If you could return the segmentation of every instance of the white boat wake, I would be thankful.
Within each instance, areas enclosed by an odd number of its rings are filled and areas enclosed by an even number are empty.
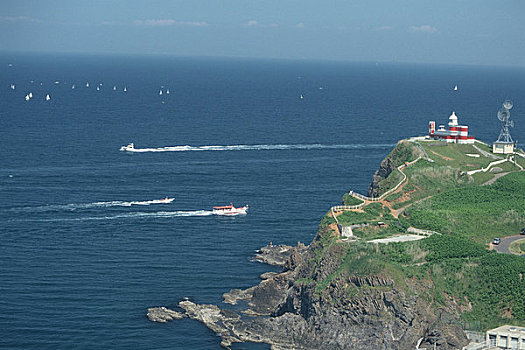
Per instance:
[[[119,214],[108,216],[96,216],[73,218],[57,218],[37,219],[33,221],[48,222],[76,221],[111,220],[119,219],[136,218],[140,219],[143,218],[160,218],[183,217],[191,217],[208,216],[213,215],[213,212],[208,210],[198,210],[194,211],[171,211],[149,212],[137,212],[131,213]]]
[[[17,211],[43,212],[50,211],[55,211],[64,210],[73,211],[79,209],[87,209],[105,207],[130,207],[133,205],[148,206],[152,204],[169,204],[174,200],[171,198],[166,201],[165,199],[161,199],[144,201],[107,201],[88,203],[76,203],[52,205],[39,206],[35,207],[29,207],[13,208],[10,210]]]
[[[187,145],[181,146],[171,146],[156,148],[135,148],[133,144],[129,144],[128,146],[123,146],[119,149],[122,151],[138,153],[155,152],[179,152],[202,151],[239,151],[262,150],[314,150],[337,149],[364,149],[391,148],[394,144],[338,144],[334,145],[322,144],[274,144],[246,145],[220,145],[198,146],[191,146]]]

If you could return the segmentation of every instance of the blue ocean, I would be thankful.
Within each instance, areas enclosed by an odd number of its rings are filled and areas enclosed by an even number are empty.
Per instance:
[[[386,63],[357,63],[216,58],[181,58],[164,56],[42,55],[4,53],[0,55],[0,315],[0,347],[12,349],[219,349],[219,338],[202,324],[186,319],[160,325],[145,318],[148,306],[175,306],[184,296],[199,303],[221,304],[223,292],[258,284],[260,274],[277,269],[251,260],[255,250],[271,242],[278,244],[308,243],[314,238],[320,218],[351,189],[365,194],[375,170],[399,139],[427,133],[429,119],[444,125],[453,110],[476,138],[492,143],[500,134],[496,113],[506,98],[514,100],[512,136],[521,141],[525,136],[525,70],[521,68],[450,66]],[[229,217],[210,215],[213,205],[249,205],[248,215]],[[140,149],[179,146],[176,151],[131,153],[118,150],[132,141]],[[258,344],[240,344],[236,349],[268,349]],[[175,198],[171,204],[157,202],[166,196]]]

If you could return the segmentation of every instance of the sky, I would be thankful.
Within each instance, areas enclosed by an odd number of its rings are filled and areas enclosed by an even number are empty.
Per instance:
[[[46,52],[141,54],[164,54],[180,56],[217,56],[381,62],[402,62],[476,65],[525,66],[525,0],[327,0],[323,1],[303,0],[159,0],[82,0],[1,0],[0,5],[0,52]]]

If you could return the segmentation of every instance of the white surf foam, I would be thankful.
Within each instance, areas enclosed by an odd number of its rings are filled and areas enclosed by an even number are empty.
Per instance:
[[[394,145],[392,144],[339,144],[335,145],[319,144],[262,144],[258,145],[220,145],[198,146],[191,146],[187,145],[181,146],[171,146],[156,148],[137,148],[127,149],[124,151],[137,153],[156,152],[179,152],[202,151],[239,151],[262,150],[311,150],[334,149],[357,149],[390,148]]]
[[[208,216],[213,215],[213,211],[203,210],[198,210],[194,211],[170,211],[148,212],[139,212],[120,214],[113,215],[107,216],[94,216],[74,218],[59,218],[37,219],[34,221],[49,222],[76,221],[111,220],[119,219],[138,218],[160,218],[183,217],[191,217]]]
[[[58,211],[62,210],[73,211],[79,209],[88,209],[100,207],[115,207],[120,206],[125,207],[129,207],[133,205],[138,205],[147,206],[153,204],[171,204],[166,202],[159,199],[160,200],[136,201],[108,201],[88,203],[72,203],[68,204],[48,205],[43,206],[31,207],[12,208],[11,210],[16,211],[44,212],[49,211]]]

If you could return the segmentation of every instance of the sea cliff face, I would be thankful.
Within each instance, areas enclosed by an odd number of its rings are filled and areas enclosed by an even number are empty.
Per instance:
[[[339,268],[344,250],[336,245],[329,247],[319,262],[315,262],[320,250],[325,249],[321,238],[330,232],[322,229],[312,244],[307,247],[268,246],[263,249],[267,252],[272,250],[281,257],[284,249],[290,254],[282,264],[284,272],[269,275],[256,286],[245,290],[233,290],[223,296],[226,303],[235,304],[241,301],[247,302],[248,308],[240,312],[227,307],[196,304],[190,301],[181,301],[179,305],[188,317],[202,322],[222,338],[221,345],[228,349],[233,342],[264,342],[272,345],[272,349],[377,349],[386,346],[390,349],[413,349],[418,342],[440,349],[459,349],[468,342],[460,326],[453,322],[445,322],[444,315],[453,320],[459,312],[452,303],[438,310],[432,309],[427,301],[420,297],[420,291],[428,286],[408,281],[408,285],[398,286],[394,279],[384,274],[372,275],[345,275],[332,279],[320,293],[317,281],[323,281]]]
[[[378,169],[374,174],[368,192],[368,197],[378,197],[389,189],[384,182],[384,181],[397,167],[405,162],[412,161],[423,153],[412,143],[405,141],[400,141],[392,151],[381,163]]]

